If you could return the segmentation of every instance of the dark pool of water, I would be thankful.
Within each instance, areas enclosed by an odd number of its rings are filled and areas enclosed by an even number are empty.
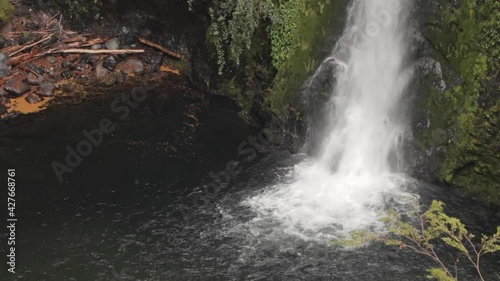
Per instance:
[[[429,259],[410,252],[375,244],[356,250],[349,251],[320,242],[308,241],[285,235],[270,235],[274,225],[257,233],[247,224],[255,215],[239,203],[247,197],[279,180],[287,168],[300,161],[302,156],[269,148],[241,167],[242,173],[232,178],[228,187],[200,206],[193,203],[202,186],[212,181],[210,173],[224,170],[229,161],[241,162],[245,157],[237,153],[239,145],[259,132],[236,119],[238,109],[228,100],[215,97],[209,100],[186,97],[179,100],[174,108],[160,111],[154,102],[146,102],[133,110],[127,119],[117,121],[114,134],[104,136],[103,142],[71,173],[65,174],[63,182],[59,182],[50,163],[64,160],[66,145],[75,146],[82,138],[81,129],[92,129],[103,117],[115,118],[109,107],[110,99],[100,99],[74,106],[57,108],[38,115],[24,117],[3,126],[0,136],[1,169],[17,168],[18,229],[17,272],[13,277],[2,262],[1,280],[180,280],[425,280],[426,269],[434,265]],[[459,217],[476,232],[491,232],[500,222],[495,209],[457,195],[448,189],[420,183],[418,189],[423,204],[433,199],[445,200],[450,213]],[[483,268],[488,280],[499,280],[500,257],[496,255],[485,259]],[[461,280],[476,280],[474,273],[470,268],[460,269]],[[200,105],[195,120],[185,112],[194,105]],[[1,256],[5,259],[6,241],[2,240]]]

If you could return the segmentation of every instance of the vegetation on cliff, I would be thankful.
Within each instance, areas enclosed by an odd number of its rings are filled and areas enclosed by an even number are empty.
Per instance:
[[[64,11],[64,16],[68,19],[75,23],[82,23],[91,19],[97,19],[102,8],[105,2],[111,2],[113,1],[99,0],[90,0],[92,1],[84,0],[71,0],[65,1],[53,0],[57,6],[60,6]]]
[[[432,126],[429,131],[444,130],[452,131],[453,137],[445,144],[446,152],[442,160],[439,176],[443,181],[464,188],[472,193],[496,202],[500,202],[500,137],[500,116],[499,81],[500,49],[498,45],[500,38],[500,2],[492,0],[481,1],[469,0],[462,0],[455,6],[446,6],[452,4],[443,4],[447,9],[441,10],[427,27],[426,31],[432,44],[443,56],[440,60],[443,65],[449,65],[458,76],[458,80],[450,74],[444,73],[449,86],[443,95],[435,90],[428,98],[427,109],[434,112],[431,119]]]
[[[274,73],[271,77],[267,75],[267,82],[272,83],[272,90],[266,92],[265,107],[283,117],[287,116],[294,96],[302,84],[316,67],[319,62],[320,52],[332,30],[334,28],[335,14],[343,1],[327,0],[255,0],[249,1],[215,0],[210,9],[210,13],[212,21],[208,31],[208,37],[209,44],[215,51],[220,75],[232,65],[239,66],[234,75],[223,82],[222,89],[231,89],[230,95],[241,101],[241,96],[248,92],[240,85],[245,84],[242,80],[246,73],[267,69]],[[249,110],[252,106],[252,98],[242,105],[244,109]]]
[[[249,1],[241,0],[234,1],[230,0],[221,0],[215,1],[210,10],[210,14],[212,22],[208,31],[211,42],[216,48],[217,56],[217,61],[219,68],[219,74],[221,74],[228,61],[239,66],[244,52],[249,52],[252,46],[252,41],[258,28],[267,28],[268,40],[271,44],[271,52],[273,67],[278,68],[289,57],[291,49],[296,46],[297,29],[304,4],[304,0],[282,0],[278,1],[272,0],[253,0]]]

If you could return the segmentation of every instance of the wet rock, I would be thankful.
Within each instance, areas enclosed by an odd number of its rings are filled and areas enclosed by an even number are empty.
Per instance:
[[[0,77],[8,77],[10,74],[10,70],[5,68],[2,68],[0,65]]]
[[[8,62],[10,59],[9,55],[2,53],[0,53],[0,63],[8,63]]]
[[[6,113],[7,113],[7,107],[6,107],[2,105],[0,105],[0,115],[2,115]]]
[[[123,26],[122,25],[121,32],[123,35],[127,35],[130,31],[130,29],[128,28],[129,27]]]
[[[72,85],[74,84],[68,83],[63,83],[65,84],[61,85],[61,89],[64,94],[69,94],[74,92],[74,88],[76,88]]]
[[[120,84],[124,83],[125,79],[125,75],[123,73],[119,72],[115,72],[114,75],[116,78],[116,83]]]
[[[58,59],[53,56],[48,56],[47,59],[51,64],[53,64],[57,63]]]
[[[92,55],[87,58],[87,63],[95,67],[97,64],[99,60],[99,56],[95,55]]]
[[[8,92],[6,92],[2,87],[0,90],[0,99],[4,98],[8,98],[9,95]]]
[[[155,73],[159,71],[163,61],[163,53],[157,52],[156,54],[152,55],[149,59],[149,60],[151,67],[151,72],[153,72]]]
[[[101,81],[104,85],[108,87],[114,85],[117,81],[116,76],[112,74],[109,74],[102,78],[101,77]]]
[[[39,103],[39,102],[43,101],[43,98],[42,98],[37,95],[33,94],[28,94],[30,95],[27,95],[25,99],[28,103],[33,104]]]
[[[98,65],[97,65],[95,70],[95,74],[97,78],[102,78],[109,74],[109,70],[108,70],[103,66],[100,64]]]
[[[0,77],[6,77],[10,75],[10,69],[11,69],[10,65],[8,65],[10,58],[7,54],[1,53],[0,54]]]
[[[65,59],[62,63],[62,67],[65,68],[71,68],[72,64],[72,63],[68,58],[66,61]]]
[[[103,48],[103,45],[101,44],[95,44],[91,46],[91,50],[99,50]]]
[[[18,75],[16,75],[8,80],[5,86],[5,90],[11,95],[17,97],[21,96],[31,90],[31,87],[24,83],[22,78]]]
[[[39,85],[37,93],[39,96],[48,97],[54,96],[54,91],[55,93],[56,86],[54,83],[50,82],[46,82]]]
[[[25,81],[27,84],[32,85],[37,85],[41,84],[44,80],[44,77],[40,75],[34,75],[33,73],[29,73],[26,78]]]
[[[121,71],[127,74],[134,73],[139,73],[143,71],[144,70],[144,66],[142,62],[136,58],[129,58],[117,65],[116,70]]]
[[[32,70],[41,75],[42,75],[48,72],[47,69],[44,68],[40,66],[38,66],[32,63],[26,63],[26,65],[25,66],[31,70]]]
[[[76,68],[77,71],[83,71],[89,67],[86,65],[78,65]]]
[[[115,50],[119,48],[119,41],[117,37],[112,37],[114,38],[109,39],[105,44],[106,49],[111,50]]]
[[[72,77],[73,73],[72,71],[68,70],[67,71],[63,71],[61,74],[62,77],[67,79],[71,77]]]
[[[114,56],[110,55],[104,60],[103,65],[105,68],[113,72],[116,67],[118,62]]]

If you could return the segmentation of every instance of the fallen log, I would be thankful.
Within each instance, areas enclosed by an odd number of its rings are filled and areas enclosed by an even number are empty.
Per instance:
[[[143,38],[139,38],[139,41],[144,44],[157,49],[165,53],[170,56],[175,58],[180,59],[182,58],[182,54],[177,53],[166,48],[160,45],[148,40]]]

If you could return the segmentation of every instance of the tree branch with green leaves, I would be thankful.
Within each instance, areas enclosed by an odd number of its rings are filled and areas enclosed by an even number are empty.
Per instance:
[[[349,237],[338,241],[333,241],[332,244],[355,247],[359,247],[371,241],[379,241],[391,246],[398,246],[402,249],[409,249],[416,253],[421,254],[430,258],[436,262],[439,266],[428,270],[429,273],[428,278],[443,281],[453,281],[458,280],[458,274],[456,268],[461,257],[465,257],[474,267],[480,279],[485,280],[481,271],[481,258],[486,254],[492,253],[500,251],[500,226],[497,227],[496,233],[490,236],[482,234],[480,243],[475,242],[475,235],[469,232],[464,224],[458,219],[447,215],[444,211],[445,203],[438,201],[433,201],[427,211],[420,213],[416,211],[408,214],[417,218],[417,223],[414,225],[403,221],[400,214],[394,211],[389,211],[387,216],[383,220],[390,232],[386,235],[381,235],[367,231],[358,231],[351,233]],[[435,249],[437,244],[442,241],[447,246],[457,250],[458,254],[455,256],[454,263],[455,270],[451,271],[452,266],[444,260],[440,254]]]

